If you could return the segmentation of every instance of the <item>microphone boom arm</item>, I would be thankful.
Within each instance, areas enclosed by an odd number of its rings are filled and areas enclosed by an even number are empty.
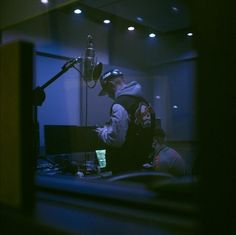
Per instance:
[[[33,105],[36,106],[41,106],[43,103],[46,97],[44,91],[45,88],[47,87],[56,80],[62,75],[66,72],[72,67],[74,67],[75,64],[83,62],[81,57],[77,57],[79,58],[72,59],[64,64],[61,69],[61,71],[59,72],[49,80],[41,86],[37,87],[33,90]]]

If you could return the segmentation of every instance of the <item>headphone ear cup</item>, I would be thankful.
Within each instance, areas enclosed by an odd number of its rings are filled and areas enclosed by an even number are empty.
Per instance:
[[[120,70],[116,69],[115,68],[112,72],[114,75],[123,76],[123,74]]]

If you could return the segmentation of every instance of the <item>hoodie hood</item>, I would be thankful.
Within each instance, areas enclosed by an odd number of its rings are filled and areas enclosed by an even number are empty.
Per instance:
[[[131,82],[126,84],[116,91],[115,95],[115,99],[116,98],[122,95],[130,95],[139,97],[142,96],[141,86],[137,81],[133,81]]]

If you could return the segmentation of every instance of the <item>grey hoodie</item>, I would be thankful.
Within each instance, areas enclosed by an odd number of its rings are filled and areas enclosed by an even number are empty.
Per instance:
[[[115,98],[117,98],[122,95],[131,95],[139,97],[142,96],[141,86],[138,82],[134,81],[131,82],[127,84],[126,84],[118,90],[117,90],[115,94]]]

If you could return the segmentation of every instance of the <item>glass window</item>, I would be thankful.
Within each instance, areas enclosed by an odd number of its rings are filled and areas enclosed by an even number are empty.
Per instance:
[[[25,8],[19,5],[24,11],[15,12],[15,17],[9,17],[3,13],[2,28],[2,44],[17,40],[31,41],[35,47],[35,62],[34,95],[36,99],[34,106],[34,116],[37,128],[34,133],[39,133],[36,141],[37,153],[37,173],[50,175],[67,174],[77,175],[81,178],[99,176],[112,177],[108,155],[106,142],[96,139],[95,132],[96,127],[102,127],[110,120],[110,110],[113,100],[103,96],[98,96],[101,86],[99,79],[102,73],[110,69],[117,68],[122,72],[127,82],[136,81],[141,84],[143,96],[152,107],[155,113],[155,124],[163,129],[165,137],[165,145],[169,147],[171,152],[168,160],[163,159],[164,152],[157,153],[157,147],[152,147],[140,166],[140,170],[148,170],[142,166],[151,166],[149,170],[162,171],[173,174],[169,168],[180,167],[174,163],[180,156],[185,163],[185,171],[186,175],[192,175],[196,145],[195,123],[196,111],[195,103],[196,75],[196,65],[197,53],[191,40],[195,36],[191,29],[191,15],[187,4],[182,3],[174,4],[152,1],[143,9],[143,3],[134,3],[128,0],[126,4],[118,3],[110,3],[105,6],[90,2],[86,4],[73,1],[69,3],[65,1],[52,2],[40,1]],[[121,165],[132,165],[131,160],[123,158]],[[120,174],[133,171],[132,167],[120,172]],[[155,164],[155,156],[161,162],[161,166]],[[132,31],[128,30],[129,25],[133,27]]]
[[[2,14],[1,29],[1,43],[6,44],[16,40],[21,40],[33,43],[34,47],[33,110],[34,123],[35,181],[40,199],[50,198],[44,191],[49,191],[55,196],[54,201],[62,203],[61,195],[71,196],[75,194],[82,200],[86,197],[97,203],[97,200],[113,200],[111,204],[121,203],[140,203],[139,212],[146,206],[160,209],[162,195],[156,203],[156,194],[161,186],[160,182],[166,182],[167,188],[163,187],[168,198],[172,194],[167,185],[177,182],[191,190],[194,183],[194,166],[197,142],[196,133],[196,64],[198,55],[193,44],[194,33],[191,28],[192,25],[190,11],[187,4],[182,1],[175,2],[150,0],[148,4],[142,2],[129,0],[125,1],[86,1],[41,1],[15,6],[10,18],[7,14],[11,9],[5,1],[4,6],[7,10]],[[116,100],[116,104],[112,106],[114,100],[107,96],[98,96],[101,89],[108,93],[102,82],[104,72],[111,71],[113,77],[107,82],[111,85],[126,89],[121,100]],[[180,205],[182,212],[187,206],[180,200],[179,205],[171,207],[173,211]],[[135,89],[139,89],[139,83],[142,88],[142,95],[146,100],[141,99]],[[119,153],[118,159],[110,160],[114,150]],[[153,137],[153,127],[155,123],[156,129]],[[130,99],[134,91],[135,100]],[[119,77],[113,69],[118,69]],[[191,214],[195,210],[190,206]],[[184,187],[181,192],[186,193]],[[119,171],[114,170],[119,166]],[[142,159],[138,160],[140,154]],[[117,212],[117,208],[112,209]]]

